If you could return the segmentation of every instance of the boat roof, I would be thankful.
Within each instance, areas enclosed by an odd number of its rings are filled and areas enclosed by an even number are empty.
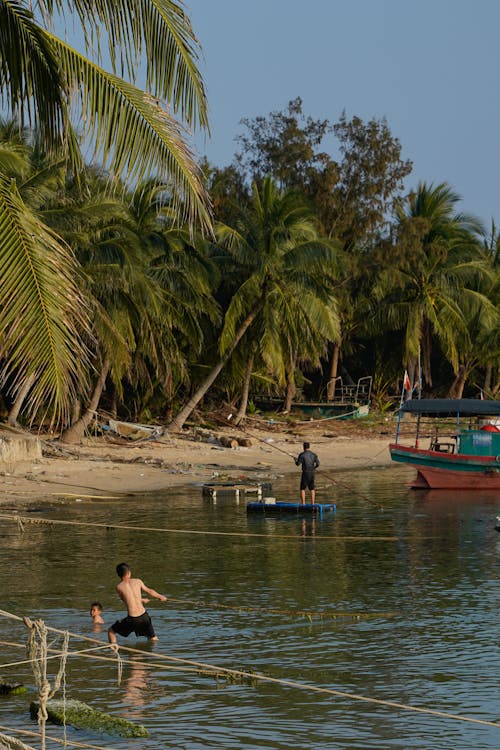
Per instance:
[[[401,407],[399,412],[434,417],[477,416],[496,416],[500,417],[500,401],[475,399],[409,399]]]

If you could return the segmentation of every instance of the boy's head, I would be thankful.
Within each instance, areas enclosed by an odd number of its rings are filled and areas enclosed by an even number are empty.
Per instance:
[[[304,442],[303,445],[304,450],[308,450],[310,447],[310,443],[308,442]]]
[[[130,573],[130,568],[128,564],[124,562],[122,562],[116,566],[116,569],[117,575],[121,578],[125,577],[126,573]]]
[[[91,617],[93,617],[101,615],[103,609],[101,603],[97,601],[91,603],[90,608],[90,613]]]

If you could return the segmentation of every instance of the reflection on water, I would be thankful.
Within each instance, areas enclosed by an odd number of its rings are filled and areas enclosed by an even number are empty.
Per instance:
[[[213,506],[196,487],[149,497],[59,505],[36,514],[40,517],[159,529],[155,530],[90,528],[83,526],[28,526],[22,534],[14,523],[4,522],[0,528],[2,608],[16,614],[43,618],[49,625],[106,641],[106,628],[124,613],[116,594],[115,564],[125,559],[146,584],[171,597],[170,601],[147,604],[160,642],[152,645],[132,637],[118,641],[140,651],[124,654],[124,672],[119,685],[115,661],[70,657],[66,670],[66,694],[148,726],[150,739],[133,741],[134,748],[228,749],[281,748],[321,749],[376,748],[477,750],[500,747],[500,729],[278,684],[209,677],[192,667],[155,660],[155,653],[264,675],[287,681],[491,721],[500,721],[498,694],[498,580],[500,536],[493,528],[500,501],[494,495],[409,491],[405,485],[412,475],[398,467],[342,475],[342,483],[323,488],[317,499],[337,503],[337,513],[323,517],[258,517],[246,514],[245,503],[223,497]],[[0,700],[0,725],[33,727],[27,707],[34,693],[28,667],[4,668],[0,680],[29,684],[29,695]],[[19,645],[27,637],[20,623],[0,618],[2,664],[25,658]],[[69,730],[68,737],[96,744],[128,749],[130,741]],[[103,602],[104,631],[95,634],[87,610],[94,599]],[[286,500],[296,488],[296,477],[273,484],[273,495]],[[290,614],[296,610],[320,613],[352,612],[360,617],[301,617]],[[81,642],[71,640],[72,649],[82,648]]]

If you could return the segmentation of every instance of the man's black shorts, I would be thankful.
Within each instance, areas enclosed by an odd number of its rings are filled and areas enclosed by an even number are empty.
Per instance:
[[[155,637],[155,633],[150,616],[146,610],[142,615],[134,617],[128,616],[114,623],[111,628],[114,632],[126,638],[130,633],[134,632],[136,636],[143,636],[150,639]]]
[[[304,472],[301,477],[300,489],[303,490],[307,489],[311,490],[315,490],[314,481],[314,473]]]

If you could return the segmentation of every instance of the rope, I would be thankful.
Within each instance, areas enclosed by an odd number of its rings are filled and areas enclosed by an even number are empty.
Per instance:
[[[352,618],[356,619],[376,617],[390,617],[395,616],[395,612],[375,612],[371,613],[365,612],[329,611],[286,610],[271,608],[272,609],[247,606],[243,606],[214,603],[196,600],[182,599],[169,596],[167,601],[187,604],[202,608],[221,609],[236,611],[253,612],[275,615],[288,615],[304,617],[311,619],[315,617],[324,618]]]
[[[328,695],[334,695],[338,697],[395,708],[461,721],[500,728],[500,723],[450,713],[431,709],[417,707],[397,702],[373,698],[352,693],[331,689],[279,678],[275,678],[259,673],[245,671],[211,665],[206,663],[183,659],[176,657],[151,653],[151,656],[198,666],[205,669],[209,668],[228,675],[237,676],[253,681],[261,681]],[[130,651],[135,649],[126,649]]]
[[[217,666],[207,663],[152,652],[148,655],[153,659],[198,667],[204,670],[208,670],[228,676],[235,676],[253,681],[258,681],[276,684],[296,689],[348,699],[403,710],[459,721],[497,728],[500,728],[500,723],[446,712],[433,709],[418,707],[393,701],[385,700],[337,690],[279,678],[274,678],[264,674]],[[145,651],[123,646],[119,646],[120,651],[145,655]],[[18,621],[23,619],[0,609],[0,616],[5,616]],[[87,636],[75,635],[85,640],[101,644],[103,643]],[[50,631],[60,633],[68,632],[46,627]]]
[[[42,620],[31,621],[28,617],[22,618],[28,630],[27,654],[30,659],[33,673],[38,691],[39,707],[37,715],[38,724],[41,728],[41,740],[42,750],[46,748],[46,724],[48,717],[47,704],[60,688],[65,670],[69,638],[69,634],[66,630],[63,635],[63,645],[60,654],[60,664],[52,688],[47,675],[48,650],[47,639],[47,628]]]
[[[114,750],[108,746],[105,747],[96,745],[79,742],[75,740],[61,739],[51,736],[46,739],[47,740],[64,746],[69,745],[80,748],[88,748],[91,750]],[[0,725],[0,730],[3,730],[36,738],[40,738],[41,737],[40,733],[21,729],[8,727]],[[12,738],[8,737],[8,740],[12,740],[16,741],[16,738]],[[29,748],[29,750],[33,750],[34,749],[28,746],[24,746]],[[19,744],[23,746],[23,742]]]
[[[104,523],[59,520],[53,519],[31,518],[24,516],[0,513],[0,518],[17,522],[23,532],[24,524],[41,525],[41,524],[56,525],[81,526],[96,528],[130,530],[179,534],[207,535],[218,536],[284,539],[295,541],[304,541],[309,536],[271,535],[263,533],[243,532],[226,532],[190,529],[181,529],[137,526],[133,525],[123,525]],[[324,540],[333,541],[401,541],[399,536],[324,536],[314,536],[316,541]]]
[[[42,750],[46,749],[46,723],[48,718],[47,703],[57,692],[63,683],[63,703],[64,707],[63,722],[64,744],[66,744],[66,730],[65,709],[66,687],[65,671],[68,653],[68,647],[70,634],[68,630],[63,631],[48,628],[42,620],[33,621],[28,617],[23,617],[22,621],[28,629],[27,653],[32,669],[38,691],[39,708],[37,714],[37,722],[40,727],[41,745]],[[48,657],[49,647],[47,643],[47,635],[49,630],[62,634],[63,638],[62,648],[56,657],[60,659],[59,668],[51,687],[47,674],[47,664],[49,659],[54,657]],[[118,665],[118,686],[121,682],[122,670],[122,661],[117,651],[115,653]],[[13,619],[18,619],[15,615]]]
[[[69,657],[83,655],[90,655],[91,652],[107,649],[109,649],[109,643],[100,647],[79,650],[77,651],[66,651],[66,657]],[[41,657],[35,658],[36,657],[19,661],[0,664],[0,669],[4,668],[22,666],[27,664],[31,664],[36,661],[40,661]],[[44,657],[46,660],[55,659],[59,657],[62,653],[61,651],[49,648],[47,648],[47,651],[56,655]],[[16,647],[20,646],[24,648],[24,644],[18,644],[10,642],[0,641],[0,644]],[[114,661],[116,659],[109,658],[109,660]]]
[[[0,742],[4,742],[9,749],[10,750],[34,750],[34,748],[27,745],[18,739],[2,733],[0,733]]]
[[[167,670],[185,673],[192,673],[214,677],[220,674],[211,670],[202,670],[198,668],[167,664],[159,665],[162,670]],[[75,656],[80,656],[84,658],[116,663],[116,651],[114,657],[109,657],[97,655],[91,652],[100,650],[98,649],[85,649],[68,652],[68,657]],[[142,667],[146,669],[154,669],[157,665],[139,661],[134,659],[133,662],[128,663],[133,667]],[[25,644],[4,641],[0,641],[0,645],[5,645],[16,648],[25,648]],[[23,665],[27,663],[26,661],[21,661],[4,664],[0,664],[0,668]],[[48,658],[57,658],[61,652],[53,649],[47,649],[56,656]],[[101,649],[109,649],[112,644],[107,644]]]

